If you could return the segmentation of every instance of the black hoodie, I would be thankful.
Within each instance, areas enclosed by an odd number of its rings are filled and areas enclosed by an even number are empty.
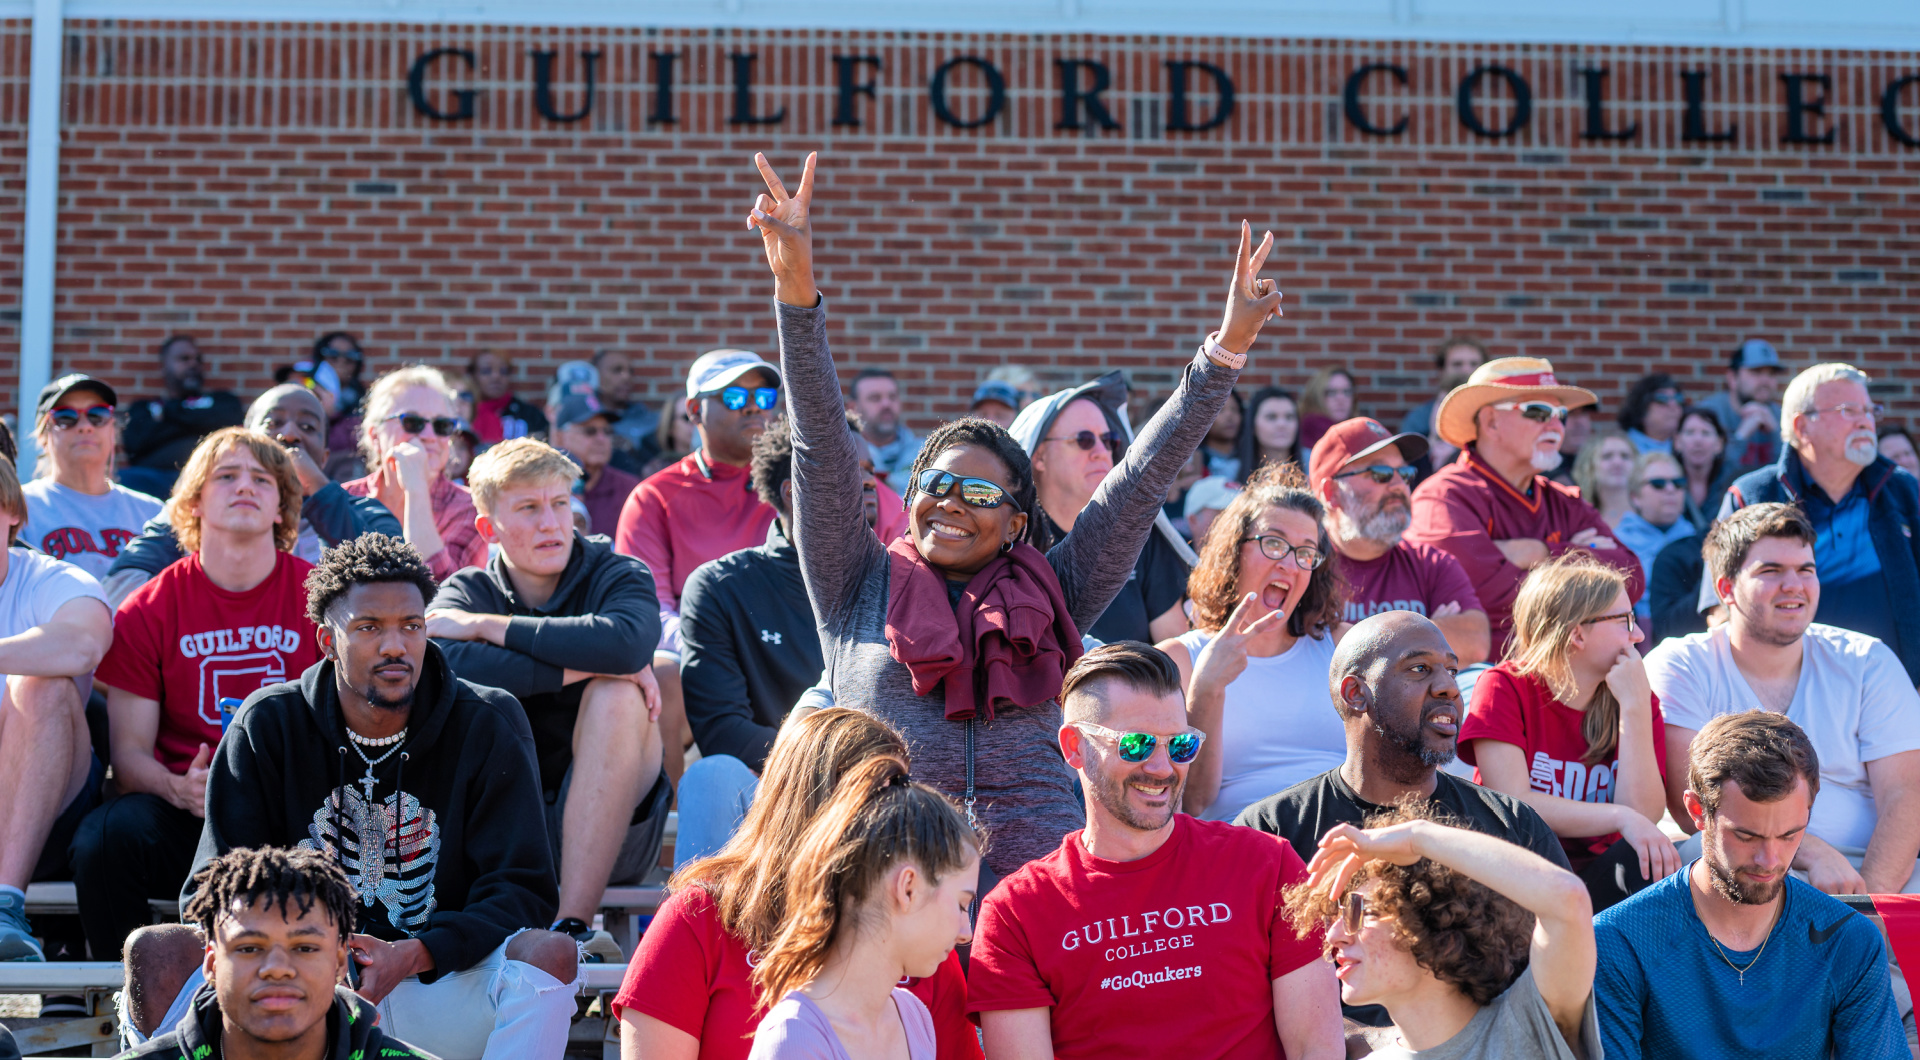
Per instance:
[[[344,986],[335,986],[335,1000],[327,1016],[328,1032],[326,1060],[436,1060],[432,1055],[386,1035],[376,1024],[377,1008]],[[210,986],[202,988],[193,999],[191,1011],[175,1028],[121,1054],[119,1060],[150,1058],[157,1060],[204,1060],[221,1055],[220,1042],[224,1028],[215,993]],[[343,1023],[347,1033],[340,1033]]]
[[[539,608],[528,606],[514,588],[502,556],[496,555],[485,568],[467,568],[449,577],[439,588],[430,607],[510,617],[503,648],[486,641],[436,640],[455,673],[467,680],[501,689],[520,699],[532,730],[544,791],[557,791],[572,758],[572,738],[578,711],[577,697],[561,696],[565,669],[602,674],[630,674],[650,665],[661,634],[659,603],[652,574],[641,560],[614,552],[606,536],[587,537],[576,532],[567,564],[550,598]]]
[[[231,848],[298,845],[335,855],[362,899],[360,931],[391,941],[417,937],[426,946],[436,966],[421,981],[474,966],[519,928],[545,928],[557,908],[557,882],[545,828],[531,735],[523,712],[510,695],[454,678],[440,649],[429,643],[403,745],[366,750],[370,758],[390,754],[377,768],[371,797],[361,779],[368,770],[346,736],[331,660],[315,664],[296,681],[270,686],[253,693],[236,714],[211,763],[204,827],[193,871]],[[359,855],[370,831],[383,851],[399,850],[364,869]],[[193,891],[191,878],[181,891],[183,904]]]

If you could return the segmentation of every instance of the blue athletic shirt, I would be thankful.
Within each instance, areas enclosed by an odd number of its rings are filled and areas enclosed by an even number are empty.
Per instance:
[[[1596,916],[1598,958],[1595,989],[1606,1060],[1665,1060],[1675,1058],[1762,1060],[1911,1060],[1891,992],[1887,946],[1873,922],[1807,884],[1789,876],[1783,909],[1764,950],[1726,951],[1726,960],[1719,956],[1695,911],[1688,884],[1691,865]],[[1757,958],[1743,983],[1728,961],[1743,969]]]

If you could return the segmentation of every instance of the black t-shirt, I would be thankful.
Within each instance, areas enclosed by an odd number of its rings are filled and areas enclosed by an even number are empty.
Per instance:
[[[1311,860],[1321,836],[1340,822],[1362,827],[1367,817],[1390,809],[1362,800],[1341,777],[1338,767],[1244,808],[1234,822],[1286,839],[1304,860]],[[1524,847],[1563,868],[1570,867],[1559,839],[1533,809],[1513,797],[1441,771],[1431,802],[1456,822],[1481,833],[1496,836]],[[1344,1015],[1368,1026],[1386,1026],[1392,1023],[1383,1006],[1342,1007]]]
[[[1151,530],[1129,578],[1102,616],[1085,633],[1105,643],[1126,640],[1154,642],[1149,628],[1151,620],[1167,612],[1185,597],[1190,569],[1159,528]]]

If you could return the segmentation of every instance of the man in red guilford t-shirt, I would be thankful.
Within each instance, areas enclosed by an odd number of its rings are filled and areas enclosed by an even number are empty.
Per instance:
[[[1560,463],[1559,446],[1568,409],[1597,404],[1593,392],[1557,382],[1549,361],[1527,357],[1503,357],[1487,362],[1441,400],[1435,415],[1435,432],[1445,441],[1462,449],[1456,461],[1437,471],[1414,492],[1409,541],[1428,544],[1454,556],[1465,569],[1490,620],[1491,664],[1503,660],[1511,634],[1513,602],[1527,571],[1551,557],[1582,548],[1628,575],[1628,595],[1637,602],[1646,586],[1638,559],[1612,537],[1612,527],[1570,487],[1562,487],[1543,477]]]
[[[1066,719],[1058,738],[1067,763],[1079,772],[1087,797],[1087,827],[1066,836],[1059,850],[1010,874],[983,902],[971,954],[967,1009],[979,1017],[987,1056],[997,1060],[1135,1056],[1333,1060],[1345,1056],[1337,985],[1317,930],[1302,940],[1285,914],[1283,888],[1306,881],[1305,864],[1284,840],[1250,829],[1177,813],[1188,767],[1204,735],[1189,727],[1177,669],[1167,655],[1144,643],[1117,642],[1086,653],[1065,676],[1060,698]]]
[[[128,933],[149,923],[148,898],[176,898],[188,875],[200,836],[211,748],[222,738],[222,700],[234,706],[262,687],[292,680],[320,659],[312,625],[305,617],[304,581],[312,565],[290,554],[298,536],[303,490],[291,460],[279,443],[259,432],[230,427],[210,435],[194,450],[178,480],[168,513],[185,556],[136,590],[117,611],[113,643],[94,675],[108,698],[113,772],[122,795],[91,813],[82,823],[73,845],[75,880],[81,916],[92,952],[102,960],[118,956]]]

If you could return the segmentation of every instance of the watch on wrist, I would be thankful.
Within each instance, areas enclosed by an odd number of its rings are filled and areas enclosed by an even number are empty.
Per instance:
[[[1211,362],[1224,368],[1235,370],[1243,368],[1247,360],[1247,353],[1231,353],[1219,344],[1219,332],[1214,332],[1209,334],[1199,351]]]

